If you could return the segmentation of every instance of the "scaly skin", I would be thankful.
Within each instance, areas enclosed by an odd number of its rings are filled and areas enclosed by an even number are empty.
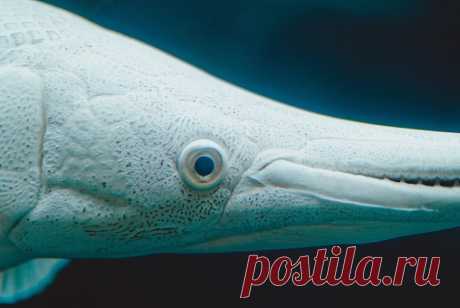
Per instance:
[[[0,175],[1,266],[5,268],[31,258],[113,258],[164,252],[200,252],[284,248],[337,243],[361,243],[458,226],[460,222],[460,135],[378,126],[335,119],[293,108],[256,95],[217,79],[154,48],[104,29],[58,9],[36,2],[21,0],[0,0],[0,79],[5,82],[0,84],[0,141],[11,146],[2,148]],[[226,171],[217,187],[209,190],[198,189],[185,183],[177,164],[178,157],[191,142],[203,139],[216,144],[225,154]],[[16,183],[13,190],[3,182]]]

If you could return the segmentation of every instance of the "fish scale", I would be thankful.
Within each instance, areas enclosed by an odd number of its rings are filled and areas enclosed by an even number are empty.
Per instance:
[[[342,243],[363,243],[460,226],[460,188],[451,185],[460,177],[460,134],[434,132],[379,126],[337,119],[290,107],[231,85],[142,42],[106,30],[76,16],[39,2],[20,0],[0,0],[0,141],[3,146],[0,150],[0,260],[0,302],[12,302],[32,296],[44,288],[67,261],[41,258],[118,258],[156,253],[225,252],[240,250],[295,248]],[[221,162],[209,177],[196,177],[192,159],[211,154]],[[412,178],[440,179],[439,185],[413,185]]]
[[[43,98],[43,85],[40,76],[28,69],[0,62],[0,218],[0,271],[8,266],[9,270],[0,273],[0,303],[10,303],[27,296],[33,290],[37,291],[48,283],[58,269],[65,265],[66,261],[51,259],[36,259],[28,261],[27,253],[18,249],[8,239],[9,232],[21,218],[37,205],[43,188],[42,167],[43,136],[46,128]],[[18,13],[24,11],[19,1],[8,1],[3,0],[0,4],[0,59],[4,59],[9,51],[31,46],[39,46],[44,43],[50,43],[60,40],[62,34],[57,25],[58,21],[45,15],[37,16],[32,13],[23,15]]]
[[[41,186],[41,153],[45,121],[42,111],[42,86],[40,78],[26,69],[0,66],[0,115],[2,126],[0,133],[0,144],[2,144],[0,160],[0,215],[2,219],[2,224],[0,228],[0,237],[5,237],[6,233],[16,221],[37,204],[39,191]]]

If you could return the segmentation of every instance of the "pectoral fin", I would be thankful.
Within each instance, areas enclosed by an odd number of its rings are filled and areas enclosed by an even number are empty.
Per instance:
[[[69,261],[62,259],[33,259],[26,262],[22,263],[3,272],[0,272],[0,304],[5,303],[14,303],[18,301],[26,299],[42,291],[53,281],[56,275]]]

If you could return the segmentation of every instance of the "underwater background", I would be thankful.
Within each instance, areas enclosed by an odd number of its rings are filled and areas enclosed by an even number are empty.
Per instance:
[[[460,132],[460,2],[453,0],[373,0],[254,0],[250,1],[122,0],[46,0],[45,2],[56,5],[83,16],[103,26],[139,39],[176,56],[221,78],[255,92],[307,110],[353,120],[404,127]],[[460,269],[460,228],[452,230],[358,246],[358,256],[384,256],[384,272],[392,272],[397,256],[441,256],[440,287],[417,287],[409,281],[402,287],[291,287],[274,288],[268,285],[253,289],[252,298],[244,301],[238,299],[248,253],[197,255],[159,255],[123,260],[83,260],[74,262],[60,274],[56,282],[42,294],[17,306],[22,307],[125,307],[205,306],[224,307],[245,304],[262,307],[329,306],[370,306],[376,304],[397,307],[403,305],[436,304],[442,307],[458,301]],[[297,256],[316,252],[313,248],[304,249],[262,252],[272,258],[282,255]]]

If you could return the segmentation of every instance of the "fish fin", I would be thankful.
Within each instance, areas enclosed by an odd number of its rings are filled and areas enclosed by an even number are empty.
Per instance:
[[[28,298],[44,290],[48,285],[52,283],[56,275],[70,261],[63,259],[33,259],[8,269],[0,273],[0,304],[9,303],[14,303]]]

